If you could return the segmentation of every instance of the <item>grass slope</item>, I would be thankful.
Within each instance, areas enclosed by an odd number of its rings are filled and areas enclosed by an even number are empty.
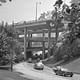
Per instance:
[[[58,65],[63,62],[63,60],[56,62],[55,61],[53,56],[51,57],[47,60],[43,61],[43,64],[47,66],[52,68],[54,65]]]
[[[45,65],[52,68],[54,65],[60,65],[64,68],[68,69],[70,71],[80,74],[80,57],[74,57],[76,58],[72,58],[66,62],[63,61],[65,60],[62,60],[58,62],[55,63],[53,59],[53,58],[48,59],[48,60],[43,62]]]
[[[68,69],[69,70],[73,72],[80,73],[80,58],[77,59],[67,64],[63,65],[63,67]]]

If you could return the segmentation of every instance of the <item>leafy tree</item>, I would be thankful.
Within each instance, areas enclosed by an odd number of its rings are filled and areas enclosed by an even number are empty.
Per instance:
[[[0,2],[0,6],[2,6],[2,3],[6,3],[8,1],[6,0],[0,0],[1,4]],[[9,0],[10,3],[12,0]]]
[[[8,26],[7,22],[5,26],[1,25],[3,26],[0,26],[0,59],[3,59],[1,58],[6,59],[4,58],[8,56],[8,58],[11,58],[12,53],[13,55],[16,54],[14,55],[19,54],[21,53],[21,49],[19,44],[18,43],[17,38],[16,40],[17,33],[14,31],[16,31],[14,27],[14,25],[10,26]]]
[[[51,19],[53,14],[54,14],[54,10],[52,11],[43,12],[38,19],[39,20]]]
[[[80,43],[78,42],[80,39],[80,24],[79,26],[80,22],[80,4],[79,3],[75,4],[77,3],[72,3],[71,6],[71,8],[69,8],[69,13],[70,11],[69,15],[66,16],[69,18],[70,22],[68,25],[69,34],[68,35],[66,38],[65,45],[68,43],[68,46],[67,47],[71,46],[70,47],[71,52],[68,54],[72,54],[70,55],[72,56],[76,55],[74,56],[80,55],[79,50],[80,52],[80,47],[78,46]],[[78,43],[79,44],[76,43],[77,41]],[[67,49],[67,51],[68,51],[68,50]]]
[[[68,24],[68,25],[65,31],[64,30],[65,34],[63,36],[63,40],[62,38],[60,42],[62,42],[62,44],[58,49],[57,51],[57,48],[55,49],[56,51],[55,55],[54,55],[56,59],[63,59],[64,57],[65,59],[65,55],[68,61],[69,59],[69,58],[73,57],[80,56],[79,50],[80,52],[80,45],[79,47],[80,43],[80,3],[71,3],[71,6],[69,6],[65,4],[62,6],[62,10],[60,12],[63,17],[63,20],[69,23]],[[56,24],[61,24],[57,22],[56,22]],[[57,16],[59,15],[57,11],[57,15],[58,14]],[[55,13],[54,16],[52,17],[55,17]],[[60,57],[59,55],[61,55],[61,58]],[[60,19],[60,17],[57,18]]]
[[[1,3],[6,3],[8,1],[6,0],[0,0]],[[11,2],[13,0],[8,0]]]

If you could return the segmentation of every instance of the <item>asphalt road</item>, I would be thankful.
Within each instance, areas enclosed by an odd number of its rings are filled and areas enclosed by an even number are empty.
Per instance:
[[[52,69],[46,66],[45,65],[44,70],[37,70],[33,69],[33,65],[35,65],[30,63],[25,62],[17,64],[14,66],[14,70],[19,73],[20,73],[20,76],[31,79],[38,80],[76,80],[77,78],[78,77],[74,78],[76,76],[70,77],[64,77],[56,75],[55,74],[52,70]]]

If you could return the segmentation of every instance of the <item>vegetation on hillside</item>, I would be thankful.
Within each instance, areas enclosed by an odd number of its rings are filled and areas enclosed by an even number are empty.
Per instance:
[[[64,32],[62,32],[63,35],[59,42],[60,43],[62,43],[62,45],[58,47],[56,47],[57,48],[52,50],[54,50],[53,54],[54,56],[54,60],[57,61],[62,60],[60,59],[69,60],[70,58],[79,57],[80,56],[80,52],[79,54],[80,48],[80,3],[75,4],[77,3],[71,3],[71,6],[69,6],[65,4],[63,4],[61,11],[58,11],[57,14],[59,15],[56,15],[61,17],[58,17],[57,21],[56,22],[57,26],[56,25],[54,26],[58,27],[60,26],[57,24],[61,24],[58,22],[59,19],[60,21],[60,19],[65,21],[69,23],[68,24],[67,27],[66,27]],[[55,44],[58,44],[58,37],[57,39],[57,43]],[[59,4],[57,2],[54,4]],[[61,15],[61,16],[58,14],[59,12]],[[54,14],[53,18],[53,20],[55,16]],[[57,1],[62,1],[60,0],[59,0]],[[52,47],[54,48],[56,46]],[[60,5],[59,8],[60,10]]]

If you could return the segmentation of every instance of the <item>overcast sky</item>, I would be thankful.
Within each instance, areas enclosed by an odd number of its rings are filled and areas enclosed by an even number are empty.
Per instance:
[[[53,4],[54,4],[56,0],[12,0],[12,2],[6,1],[8,2],[1,5],[3,6],[0,6],[0,22],[3,21],[10,23],[13,21],[16,22],[25,21],[34,20],[36,16],[36,2],[41,2],[41,4],[38,4],[38,17],[39,17],[41,13],[46,11],[53,10]],[[65,2],[66,3],[67,3],[71,0],[64,0]]]

